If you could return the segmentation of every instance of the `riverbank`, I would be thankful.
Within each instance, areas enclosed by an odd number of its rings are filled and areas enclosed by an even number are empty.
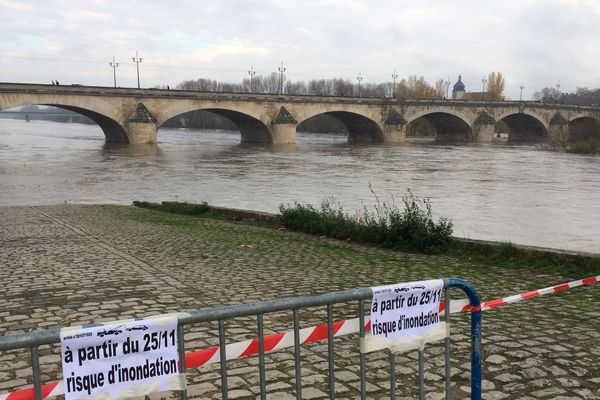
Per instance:
[[[454,276],[471,280],[485,301],[569,281],[570,277],[560,273],[533,271],[459,259],[446,255],[424,255],[400,252],[259,226],[241,221],[181,216],[126,206],[85,205],[40,206],[36,207],[0,207],[0,278],[5,285],[0,297],[0,335],[58,326],[107,321],[201,308],[431,278]],[[509,399],[558,397],[589,398],[600,397],[600,367],[596,361],[600,355],[600,313],[593,305],[600,301],[598,286],[586,286],[484,312],[484,389],[488,398]],[[357,398],[358,341],[355,335],[335,340],[336,398]],[[304,393],[315,399],[327,399],[327,343],[317,342],[302,349]],[[468,319],[466,315],[453,317],[453,393],[460,398],[468,397],[469,368]],[[267,355],[268,392],[274,398],[292,398],[295,379],[290,363],[294,352],[280,351]],[[257,358],[229,362],[230,398],[255,398],[259,392]],[[0,392],[31,384],[28,352],[0,354]],[[192,397],[220,398],[218,365],[190,371],[188,378]],[[383,398],[388,393],[386,353],[372,353],[366,358],[369,398]],[[397,355],[399,395],[410,398],[416,396],[416,352]],[[432,399],[443,389],[440,347],[433,345],[426,350],[426,389]],[[186,329],[186,350],[200,349],[217,344],[216,324],[205,324]],[[251,338],[256,334],[256,321],[250,318],[225,323],[229,342]],[[58,348],[42,349],[43,381],[56,379],[60,371]],[[289,312],[265,315],[266,334],[285,331],[293,326]],[[301,327],[325,322],[325,308],[301,312]],[[354,312],[355,305],[334,307],[334,320],[344,319]]]
[[[557,272],[576,280],[578,276],[587,275],[600,275],[600,254],[559,249],[523,245],[507,242],[486,241],[456,237],[452,237],[447,246],[441,253],[462,260],[479,262],[485,264],[491,264],[506,268],[518,268],[540,272]],[[215,218],[233,221],[240,221],[252,224],[281,229],[285,226],[278,214],[214,206],[209,205],[205,202],[197,204],[173,202],[152,203],[134,201],[135,206],[156,211],[186,215],[196,217]],[[361,243],[374,246],[373,243]]]

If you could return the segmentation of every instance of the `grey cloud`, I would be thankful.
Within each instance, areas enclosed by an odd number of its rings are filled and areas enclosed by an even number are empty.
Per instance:
[[[80,1],[52,0],[31,2],[35,11],[24,9],[16,1],[0,3],[0,12],[5,16],[0,34],[0,63],[7,81],[71,79],[90,84],[111,84],[111,72],[105,64],[114,55],[124,62],[119,71],[122,83],[132,85],[136,78],[128,60],[138,49],[145,60],[141,66],[146,85],[169,84],[201,76],[225,80],[241,80],[250,65],[261,71],[274,71],[281,61],[285,62],[291,79],[307,79],[311,77],[340,76],[353,79],[359,71],[366,79],[386,80],[395,67],[400,77],[412,74],[422,75],[431,81],[441,78],[454,80],[459,72],[479,90],[480,78],[491,71],[502,71],[506,77],[510,96],[516,97],[521,80],[531,91],[554,85],[559,78],[565,90],[574,90],[576,86],[594,86],[600,77],[592,66],[600,62],[596,49],[596,38],[600,36],[597,20],[600,15],[600,6],[594,1],[541,0],[489,2],[470,0],[442,1],[436,0],[372,1],[310,0],[302,1],[242,0],[173,0],[169,2],[127,1]],[[56,59],[44,61],[14,56],[48,57]]]

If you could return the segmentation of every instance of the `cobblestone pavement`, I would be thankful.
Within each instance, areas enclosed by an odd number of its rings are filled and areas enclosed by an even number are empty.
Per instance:
[[[407,254],[224,221],[178,217],[128,207],[63,205],[44,207],[0,207],[0,279],[3,289],[0,295],[0,334],[13,334],[38,329],[152,315],[191,309],[325,292],[427,278],[454,276],[470,280],[478,289],[483,300],[487,300],[580,278],[504,269],[460,262],[448,257]],[[484,399],[600,399],[600,288],[596,284],[484,312]],[[302,348],[303,399],[328,399],[327,342],[319,342]],[[358,338],[353,335],[335,340],[336,398],[358,398]],[[452,322],[452,398],[469,398],[469,366],[468,319],[458,315]],[[293,352],[281,351],[266,355],[269,399],[293,399],[295,391]],[[228,362],[229,397],[255,399],[259,394],[258,361],[256,357]],[[0,352],[0,393],[31,385],[30,356],[22,351]],[[189,396],[200,398],[220,398],[220,378],[218,364],[188,371]],[[388,353],[370,353],[367,358],[368,398],[387,398],[389,392]],[[426,351],[426,399],[443,399],[443,348],[429,345]],[[397,354],[397,385],[400,398],[417,398],[416,352]],[[215,324],[186,327],[186,347],[188,351],[218,344]],[[57,346],[41,347],[43,382],[60,379],[60,358]],[[255,337],[256,320],[247,318],[226,322],[228,342]],[[291,329],[292,313],[279,313],[265,316],[266,334]],[[325,322],[325,308],[302,311],[302,327]],[[356,303],[334,306],[335,320],[356,315]]]

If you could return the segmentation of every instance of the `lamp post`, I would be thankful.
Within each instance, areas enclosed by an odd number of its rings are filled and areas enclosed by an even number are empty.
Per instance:
[[[283,87],[284,77],[284,73],[286,70],[287,69],[283,66],[283,62],[280,63],[282,64],[278,68],[280,75],[280,94],[283,94]]]
[[[394,98],[395,98],[396,86],[396,80],[398,77],[397,73],[395,68],[394,71],[392,75],[393,81],[393,86],[392,91],[393,89],[392,96]]]
[[[521,83],[520,90],[520,101],[522,101],[522,95],[524,87],[523,83]]]
[[[142,58],[138,57],[138,52],[136,49],[136,55],[133,59],[132,57],[132,61],[136,63],[137,77],[138,90],[140,88],[140,84],[139,69],[139,63],[143,62],[142,61]]]
[[[249,69],[248,73],[250,77],[250,90],[248,91],[252,92],[253,90],[253,77],[256,73],[257,72],[253,70],[253,66],[251,66],[250,71]]]
[[[487,82],[487,79],[484,77],[482,80],[483,87],[482,92],[482,100],[485,100],[485,86]]]
[[[558,81],[556,85],[557,91],[557,97],[556,102],[558,102],[560,98],[560,90],[561,84],[560,86],[560,81]]]
[[[110,67],[113,68],[114,87],[116,88],[117,87],[116,82],[116,69],[119,65],[119,63],[115,61],[115,57],[113,55],[113,61],[111,62],[109,62]]]
[[[446,93],[446,100],[448,100],[449,94],[449,87],[451,83],[450,79],[449,77],[447,81],[445,81]]]
[[[363,80],[363,76],[362,78],[360,71],[358,75],[356,78],[358,82],[358,96],[360,96],[361,88],[361,81]]]

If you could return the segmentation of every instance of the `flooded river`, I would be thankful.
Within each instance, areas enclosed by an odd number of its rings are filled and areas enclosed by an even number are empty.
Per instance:
[[[103,134],[97,126],[49,122],[0,119],[0,205],[31,205],[65,203],[97,203],[130,204],[132,200],[162,201],[173,200],[198,202],[204,200],[213,205],[276,212],[280,203],[305,202],[317,204],[324,198],[333,196],[347,208],[353,210],[376,202],[369,186],[386,202],[394,195],[397,203],[409,187],[417,196],[430,198],[435,215],[449,217],[455,223],[455,235],[469,238],[510,241],[517,243],[600,253],[600,157],[575,155],[541,150],[531,145],[439,145],[420,143],[389,145],[370,144],[348,145],[344,136],[332,134],[299,134],[297,144],[277,146],[240,144],[239,132],[194,131],[173,129],[160,129],[157,145],[111,145],[105,143]]]

